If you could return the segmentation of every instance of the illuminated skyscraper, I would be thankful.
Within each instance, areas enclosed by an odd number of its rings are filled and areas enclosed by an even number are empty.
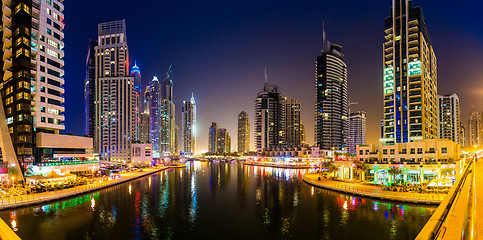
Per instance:
[[[306,143],[306,138],[305,125],[303,124],[299,125],[301,126],[300,131],[301,141],[301,145],[305,145]]]
[[[289,147],[297,147],[301,146],[301,108],[300,101],[298,100],[287,98],[285,96],[284,100],[285,112],[284,110],[285,134],[285,145]]]
[[[452,141],[458,144],[464,145],[463,140],[461,137],[461,118],[460,109],[459,98],[455,93],[450,95],[442,96],[438,95],[438,110],[439,130],[439,134],[438,138],[443,139],[447,139]]]
[[[151,142],[150,139],[150,103],[151,99],[150,94],[150,88],[148,85],[144,93],[143,104],[143,112],[141,115],[141,142],[144,143]]]
[[[140,141],[141,139],[141,125],[142,103],[142,96],[143,94],[141,88],[141,74],[140,69],[135,62],[134,66],[131,69],[131,76],[133,77],[134,81],[134,85],[133,100],[134,104],[133,113],[133,141]]]
[[[149,113],[150,124],[149,125],[150,135],[149,139],[153,145],[153,158],[158,158],[161,156],[160,149],[160,117],[161,113],[160,109],[161,95],[161,85],[156,76],[154,76],[152,80],[149,84],[149,91],[150,95],[149,108],[150,108]]]
[[[171,76],[172,65],[170,66],[162,85],[162,99],[160,103],[160,121],[159,119],[160,128],[159,126],[160,134],[159,148],[162,156],[169,156],[175,153],[175,105],[173,99],[173,82]]]
[[[218,129],[217,138],[217,145],[216,143],[217,151],[215,152],[220,153],[230,153],[231,151],[231,138],[229,135],[228,131],[224,128],[220,128]]]
[[[284,144],[285,138],[284,130],[285,126],[284,119],[284,99],[279,90],[278,86],[277,86],[268,82],[266,77],[263,90],[259,92],[255,101],[255,140],[257,153],[260,155],[266,149],[279,146]]]
[[[471,146],[477,145],[478,146],[483,146],[483,114],[479,112],[472,112],[470,115],[469,119],[468,138],[468,145]]]
[[[348,126],[348,109],[347,86],[347,67],[343,59],[342,46],[330,43],[326,39],[324,30],[323,35],[323,46],[322,55],[317,57],[316,64],[316,93],[315,116],[315,145],[321,149],[330,150],[344,150],[347,148]]]
[[[383,45],[383,70],[384,136],[379,140],[384,144],[403,143],[421,139],[432,139],[438,137],[438,128],[437,79],[437,61],[426,26],[421,7],[413,7],[413,0],[392,0],[391,16],[385,19],[385,37]]]
[[[196,144],[196,103],[193,94],[192,95],[190,101],[183,101],[182,116],[182,129],[181,150],[183,154],[196,154],[195,142]]]
[[[135,106],[133,99],[134,85],[134,79],[130,77],[128,59],[129,54],[127,44],[125,20],[109,22],[98,24],[98,45],[95,49],[97,54],[96,63],[96,136],[95,142],[96,149],[99,153],[102,160],[121,164],[131,162],[131,144],[133,140],[132,134],[133,114],[133,109]]]
[[[95,98],[95,58],[96,60],[95,47],[98,45],[96,41],[90,39],[88,53],[86,63],[86,75],[84,87],[85,109],[85,125],[84,123],[85,129],[85,133],[88,137],[95,138],[95,116],[96,118],[95,109],[95,104],[94,106]]]
[[[357,145],[365,145],[366,143],[366,112],[362,111],[358,111],[358,112],[351,113],[349,117],[349,126],[348,149],[348,153],[351,154],[356,154],[356,149]]]
[[[214,122],[212,122],[212,124],[209,129],[209,133],[208,152],[211,153],[216,153],[218,150],[217,144],[218,138],[218,131],[219,129],[216,123]]]
[[[250,150],[250,125],[248,117],[248,114],[244,111],[242,111],[238,116],[238,133],[237,137],[238,151],[240,153],[249,152]]]

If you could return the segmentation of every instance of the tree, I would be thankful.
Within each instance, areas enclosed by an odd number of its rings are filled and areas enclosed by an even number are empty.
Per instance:
[[[339,169],[339,167],[335,166],[333,163],[329,162],[325,163],[324,162],[324,167],[327,168],[327,172],[331,174],[333,174],[332,176],[334,177],[334,173],[338,171]]]
[[[68,132],[67,136],[68,135],[69,135],[73,136],[74,134],[72,132]]]
[[[358,164],[358,166],[361,172],[361,181],[364,182],[365,180],[365,172],[370,168],[369,165],[368,166],[365,162],[361,162],[359,166]]]
[[[401,174],[403,172],[401,168],[397,167],[392,167],[388,169],[388,172],[391,176],[393,181],[392,180],[393,184],[395,182],[395,178],[396,176]]]

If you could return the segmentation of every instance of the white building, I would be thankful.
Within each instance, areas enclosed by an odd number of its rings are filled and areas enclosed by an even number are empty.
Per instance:
[[[356,154],[356,146],[359,145],[364,145],[366,142],[366,112],[362,111],[357,111],[359,112],[352,113],[350,114],[349,119],[349,131],[348,146],[348,150],[349,154]]]
[[[132,161],[131,163],[135,165],[147,165],[152,162],[153,159],[152,144],[148,144],[144,143],[141,144],[137,143],[133,143],[131,147],[132,151],[131,156],[132,154]]]
[[[181,131],[182,131],[181,147],[181,151],[185,154],[192,154],[196,153],[195,143],[196,135],[196,105],[195,100],[193,94],[190,101],[183,101],[182,116],[182,127]]]
[[[447,139],[459,144],[464,145],[464,139],[461,138],[461,122],[460,109],[459,98],[455,93],[450,95],[446,95],[444,96],[438,95],[438,105],[439,135],[439,139]]]
[[[133,99],[134,85],[134,79],[130,77],[128,60],[129,56],[126,35],[126,29],[125,20],[109,22],[98,24],[98,45],[96,48],[96,112],[96,135],[95,144],[97,152],[100,153],[101,161],[106,161],[113,163],[125,164],[131,162],[131,144],[133,140],[132,133],[133,115],[134,103]]]

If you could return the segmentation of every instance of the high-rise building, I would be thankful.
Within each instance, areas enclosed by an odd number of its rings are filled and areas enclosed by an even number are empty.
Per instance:
[[[96,40],[89,40],[89,47],[86,62],[86,74],[84,87],[85,109],[85,122],[84,126],[85,128],[84,132],[88,137],[95,138],[95,116],[96,118],[95,109],[95,104],[94,106],[95,99],[95,61],[96,57],[95,48],[98,45]]]
[[[463,125],[460,125],[460,141],[461,147],[467,146],[466,145],[467,142],[466,141],[465,129]]]
[[[344,61],[342,51],[342,46],[330,43],[326,39],[324,30],[323,35],[323,46],[322,55],[317,57],[316,66],[316,94],[315,117],[315,145],[322,149],[331,150],[345,150],[347,147],[348,125],[348,109],[347,86],[347,67]]]
[[[169,156],[175,153],[175,105],[173,99],[173,82],[171,76],[172,65],[170,66],[166,77],[163,82],[162,87],[162,99],[160,103],[160,118],[159,122],[160,126],[159,128],[160,132],[159,148],[162,156]]]
[[[238,133],[237,137],[238,151],[240,153],[249,152],[250,150],[250,125],[248,117],[248,114],[244,111],[242,111],[238,116]]]
[[[461,119],[459,98],[456,94],[453,94],[444,96],[438,95],[438,108],[439,132],[438,139],[447,139],[452,141],[458,144],[462,144],[461,133]]]
[[[301,141],[301,145],[305,145],[306,143],[306,136],[305,125],[303,124],[301,124],[300,131]]]
[[[351,154],[356,154],[356,149],[357,145],[365,145],[366,141],[366,112],[362,111],[358,111],[358,112],[351,113],[349,117],[349,126],[348,149],[348,153]]]
[[[216,153],[230,153],[231,151],[231,138],[229,135],[228,131],[224,128],[220,128],[218,129],[217,138],[217,142],[216,146],[217,148]]]
[[[152,80],[149,84],[149,91],[150,95],[149,100],[149,115],[150,121],[149,125],[150,133],[149,139],[153,145],[153,158],[161,158],[160,147],[160,117],[161,113],[160,109],[161,97],[161,90],[162,86],[155,75]]]
[[[288,98],[284,97],[284,104],[285,108],[284,112],[285,132],[285,145],[289,147],[297,147],[301,146],[301,108],[300,101],[298,100]]]
[[[131,160],[131,146],[133,139],[132,135],[133,113],[134,103],[133,99],[134,85],[134,79],[130,76],[128,60],[129,53],[127,44],[125,20],[109,22],[98,24],[98,46],[95,48],[97,57],[96,62],[96,135],[95,143],[97,152],[100,154],[101,160],[117,163],[129,163]]]
[[[256,150],[259,155],[266,149],[283,145],[285,140],[284,105],[284,99],[279,90],[278,86],[274,84],[268,83],[267,78],[265,78],[265,82],[263,90],[259,92],[255,101],[255,136]]]
[[[216,153],[218,150],[217,144],[218,138],[218,131],[219,129],[216,123],[214,122],[212,122],[212,124],[209,129],[209,137],[208,148],[208,152],[212,153]]]
[[[190,101],[183,101],[182,116],[182,137],[181,144],[182,142],[181,150],[183,154],[195,154],[196,152],[195,144],[196,140],[196,103],[193,94],[192,95]]]
[[[132,135],[133,141],[141,141],[141,123],[142,119],[141,114],[143,113],[142,110],[142,99],[143,93],[141,89],[141,78],[142,80],[140,69],[135,62],[134,66],[131,69],[131,76],[133,77],[134,81],[133,102],[134,102],[133,115],[133,126],[132,124],[133,130],[133,137]]]
[[[479,146],[483,146],[483,114],[479,112],[472,112],[470,115],[469,119],[468,130],[468,142],[467,142],[469,146],[475,146],[475,145]]]
[[[178,125],[175,125],[175,131],[174,129],[175,134],[174,149],[174,155],[179,155],[180,151],[179,144],[179,132],[180,130]]]
[[[385,40],[383,44],[383,66],[384,136],[379,140],[384,144],[403,143],[421,139],[432,139],[438,137],[437,70],[437,61],[422,12],[421,7],[413,7],[413,0],[392,0],[391,16],[385,19]]]
[[[63,123],[64,119],[64,60],[64,32],[63,13],[64,7],[62,1],[39,0],[39,1],[18,0],[18,1],[2,1],[2,33],[0,37],[2,41],[2,49],[0,53],[3,63],[0,73],[2,74],[0,88],[7,126],[11,141],[19,162],[19,170],[25,170],[25,166],[31,164],[34,160],[39,161],[43,153],[36,150],[36,134],[41,132],[46,133],[58,133],[65,128]]]
[[[144,91],[143,106],[143,112],[141,115],[141,141],[142,143],[146,143],[151,142],[150,137],[150,103],[151,99],[150,94],[150,86],[147,86],[145,92]]]

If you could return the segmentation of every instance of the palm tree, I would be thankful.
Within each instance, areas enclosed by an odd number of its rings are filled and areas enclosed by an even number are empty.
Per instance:
[[[361,162],[361,164],[359,166],[360,171],[362,172],[361,177],[362,182],[366,181],[365,180],[365,174],[366,170],[368,170],[370,168],[369,165],[368,166],[365,162]]]
[[[396,176],[401,174],[403,172],[401,168],[397,167],[392,167],[388,169],[388,172],[391,176],[393,181],[392,180],[393,184],[395,182],[395,178]]]

